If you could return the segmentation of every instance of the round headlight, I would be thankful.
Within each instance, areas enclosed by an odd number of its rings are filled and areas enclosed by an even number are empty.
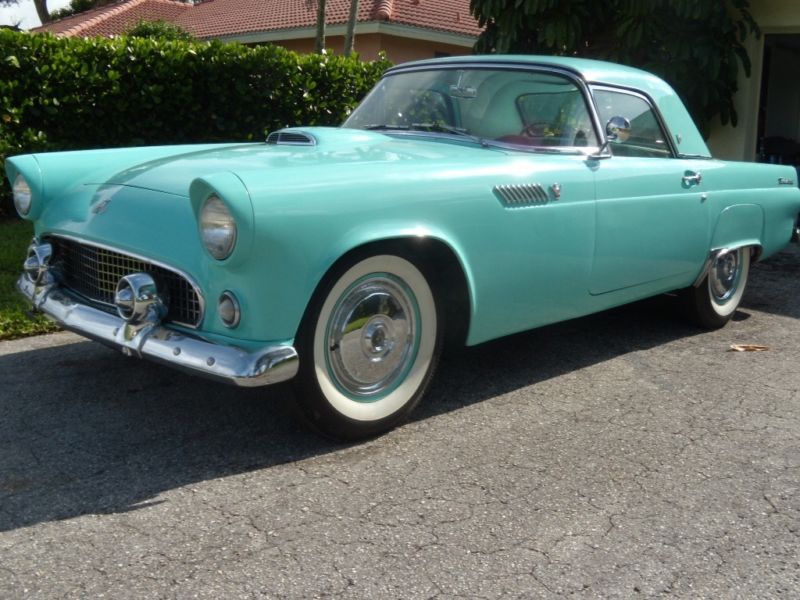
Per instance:
[[[207,198],[200,212],[200,232],[203,243],[210,254],[217,260],[223,260],[230,256],[236,244],[237,232],[236,222],[225,203],[216,195],[212,195]]]
[[[14,203],[17,211],[21,216],[25,216],[30,212],[32,201],[32,195],[30,187],[28,183],[22,175],[23,174],[18,174],[15,179],[12,187]]]

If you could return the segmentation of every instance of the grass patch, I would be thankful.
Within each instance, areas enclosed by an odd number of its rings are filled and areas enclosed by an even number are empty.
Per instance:
[[[20,275],[27,248],[33,235],[33,228],[31,222],[15,219],[0,220],[0,340],[4,340],[50,332],[58,330],[56,325],[41,315],[31,319],[27,314],[29,307],[15,289],[15,283]]]

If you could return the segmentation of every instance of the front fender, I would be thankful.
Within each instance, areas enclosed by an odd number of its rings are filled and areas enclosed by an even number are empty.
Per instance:
[[[445,244],[457,259],[466,280],[470,303],[471,311],[474,315],[477,296],[474,281],[474,277],[465,250],[452,233],[446,231],[438,227],[413,221],[394,221],[382,223],[376,227],[374,223],[367,225],[358,226],[339,239],[328,254],[322,274],[315,283],[314,288],[318,286],[324,274],[328,272],[338,259],[360,247],[370,244],[393,240],[404,239],[434,240]]]

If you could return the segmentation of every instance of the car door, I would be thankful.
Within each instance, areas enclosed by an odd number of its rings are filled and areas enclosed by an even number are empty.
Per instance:
[[[676,158],[667,133],[650,101],[643,95],[617,88],[596,87],[592,90],[601,124],[605,125],[612,117],[624,117],[631,126],[608,144],[612,157],[596,162],[596,240],[589,292],[596,295],[644,284],[662,281],[666,287],[696,273],[707,252],[708,216],[702,180],[703,160]]]

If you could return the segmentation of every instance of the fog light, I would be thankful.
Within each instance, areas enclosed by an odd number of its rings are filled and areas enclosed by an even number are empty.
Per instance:
[[[229,328],[235,328],[239,323],[241,314],[239,303],[234,294],[229,291],[225,291],[220,296],[218,304],[218,314],[224,325]]]

